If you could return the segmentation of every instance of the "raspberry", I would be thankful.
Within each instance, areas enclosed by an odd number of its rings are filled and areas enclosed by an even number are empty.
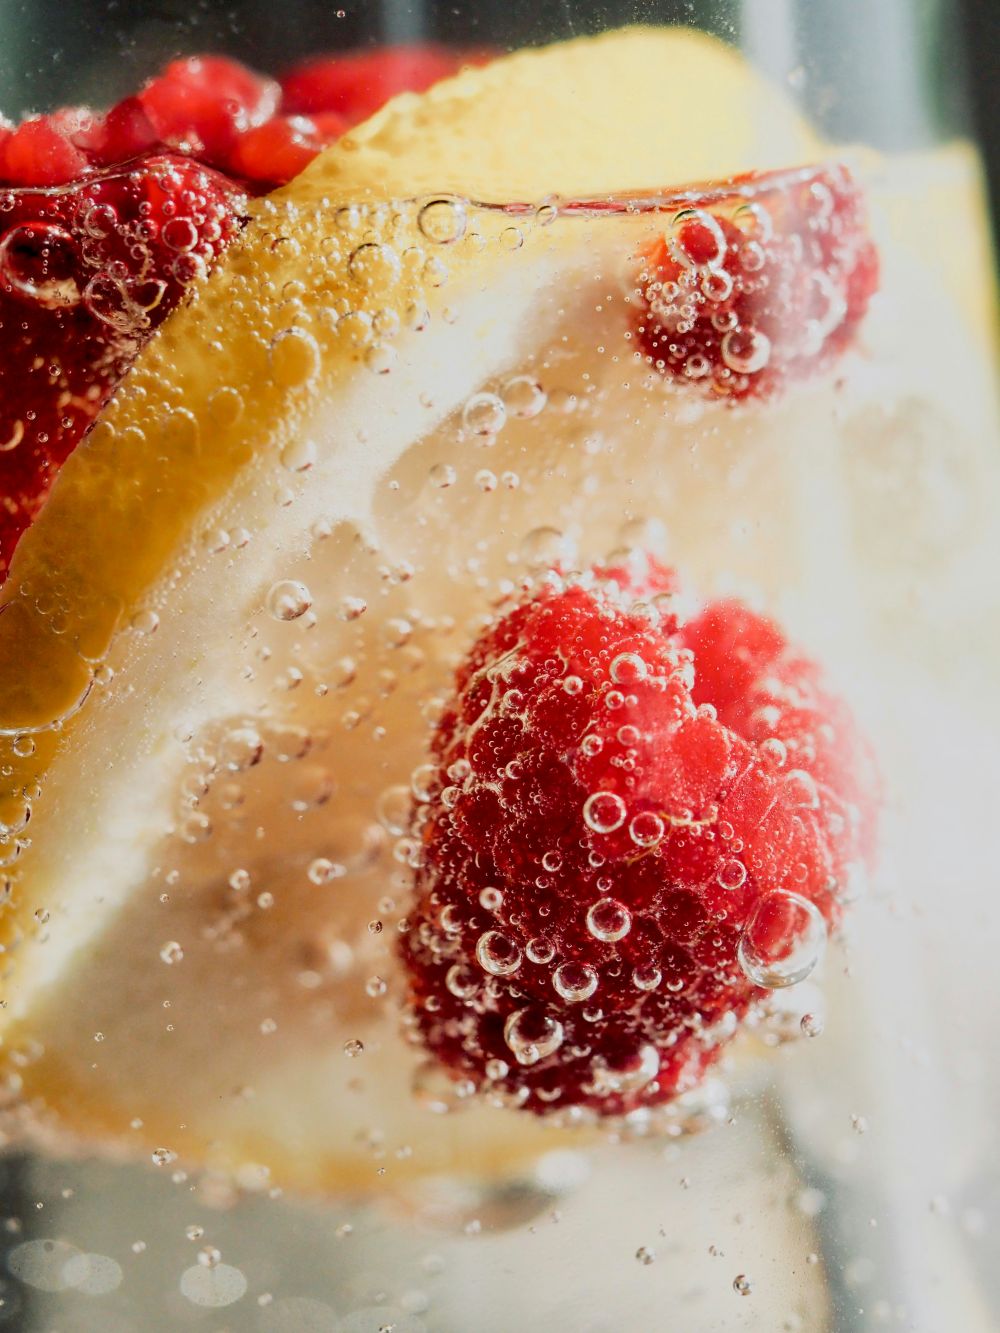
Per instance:
[[[261,77],[235,61],[216,56],[193,56],[173,62],[137,96],[160,142],[192,153],[204,162],[224,168],[241,134],[265,122],[277,109],[281,91],[274,81]]]
[[[716,601],[682,624],[677,614],[675,575],[650,562],[645,572],[600,569],[568,581],[555,574],[491,623],[458,670],[454,694],[432,737],[433,776],[413,814],[415,901],[400,948],[409,976],[412,1034],[454,1077],[537,1113],[572,1107],[610,1116],[664,1103],[695,1084],[769,989],[801,979],[813,964],[826,929],[839,921],[848,887],[873,850],[876,785],[873,764],[844,704],[828,691],[815,664],[790,646],[776,623],[734,600]]]
[[[142,345],[180,299],[194,278],[205,272],[239,228],[240,189],[220,175],[187,159],[161,153],[137,162],[129,171],[93,175],[58,192],[0,188],[4,228],[0,241],[0,325],[4,339],[0,373],[0,581],[4,575],[17,538],[39,510],[58,467],[75,446]]]
[[[43,187],[63,184],[80,176],[87,168],[87,158],[66,133],[66,127],[51,117],[35,117],[25,121],[10,134],[3,146],[0,173],[4,179],[13,180],[26,186]]]
[[[335,113],[329,112],[315,118],[300,116],[276,116],[241,136],[230,157],[230,167],[234,174],[252,183],[255,188],[271,188],[289,181],[306,167],[323,147],[339,138],[346,128],[346,123]]]
[[[671,218],[668,230],[643,251],[638,286],[637,342],[650,362],[665,375],[700,386],[708,396],[737,400],[773,397],[787,382],[824,371],[850,346],[878,284],[878,256],[867,229],[862,190],[844,165],[788,173],[743,176],[724,188],[687,198]]]
[[[290,71],[283,79],[283,111],[309,115],[319,112],[338,112],[349,124],[356,124],[376,111],[390,98],[404,91],[422,92],[437,82],[456,73],[467,60],[464,55],[432,44],[366,50],[309,60]]]
[[[92,164],[98,167],[124,163],[160,145],[160,139],[139,97],[131,96],[124,99],[111,108],[103,119],[98,121],[82,144]]]

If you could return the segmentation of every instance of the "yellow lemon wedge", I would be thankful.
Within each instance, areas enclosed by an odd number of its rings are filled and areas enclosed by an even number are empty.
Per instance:
[[[686,454],[685,400],[647,382],[628,354],[627,257],[655,223],[645,206],[658,190],[815,158],[818,144],[785,102],[724,45],[691,32],[639,28],[514,55],[392,103],[326,153],[285,189],[252,205],[245,232],[191,302],[171,315],[60,476],[42,515],[20,543],[0,604],[0,948],[0,1022],[8,1132],[203,1164],[304,1189],[374,1189],[412,1172],[490,1171],[554,1141],[552,1130],[498,1108],[472,1106],[401,1038],[393,942],[406,920],[406,804],[452,663],[495,596],[571,538],[589,559],[616,545],[622,522],[669,510],[696,568],[700,543],[718,556],[728,539],[704,513],[696,467],[670,483],[665,459]],[[774,558],[765,534],[740,556],[763,579]],[[793,521],[780,484],[768,484],[769,513]]]

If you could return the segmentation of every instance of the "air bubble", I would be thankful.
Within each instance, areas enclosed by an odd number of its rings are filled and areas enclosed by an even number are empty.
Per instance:
[[[263,751],[263,739],[254,726],[240,726],[232,729],[225,734],[219,744],[218,751],[218,759],[221,766],[231,772],[240,772],[248,770],[260,761]]]
[[[434,288],[439,288],[445,285],[448,279],[449,271],[446,265],[436,257],[432,256],[424,264],[422,270],[422,276],[427,285]]]
[[[450,244],[462,238],[466,231],[467,219],[465,207],[461,202],[447,199],[439,199],[427,203],[419,211],[417,220],[419,229],[428,240],[438,244]]]
[[[632,975],[632,980],[635,987],[643,992],[650,992],[658,988],[662,980],[662,974],[659,968],[653,964],[646,964],[634,967]]]
[[[446,489],[454,485],[457,479],[457,473],[454,467],[449,464],[439,463],[432,466],[429,473],[429,479],[432,485],[439,489]]]
[[[367,368],[374,374],[383,375],[389,374],[397,361],[397,352],[391,345],[379,342],[367,349],[364,355],[364,362]]]
[[[494,976],[507,976],[517,971],[521,964],[521,951],[513,941],[497,931],[487,931],[480,936],[476,945],[476,958],[484,970]]]
[[[742,862],[734,859],[723,862],[717,873],[717,881],[722,888],[733,891],[742,887],[747,878],[747,871]]]
[[[311,862],[307,871],[307,878],[316,886],[328,884],[344,877],[346,873],[345,865],[333,861],[325,857],[318,857]]]
[[[747,976],[754,984],[770,989],[778,989],[799,983],[811,973],[822,955],[826,941],[826,924],[820,912],[813,903],[797,894],[784,890],[774,890],[763,897],[753,910],[741,933],[738,949],[739,962]]]
[[[526,946],[526,954],[530,962],[539,965],[546,965],[552,961],[555,956],[555,947],[551,941],[543,937],[533,937]]]
[[[569,546],[564,533],[553,527],[544,526],[536,528],[529,532],[522,543],[520,551],[521,557],[529,568],[537,570],[556,567],[565,561],[569,553]]]
[[[381,629],[381,637],[387,648],[394,649],[404,646],[409,640],[413,633],[413,624],[408,620],[402,617],[390,617],[384,623]]]
[[[400,784],[387,788],[380,793],[376,803],[376,815],[381,825],[389,833],[397,837],[405,834],[409,825],[411,802],[411,793],[407,787]]]
[[[159,955],[162,961],[170,966],[183,960],[184,952],[181,944],[176,941],[169,941],[160,948]]]
[[[416,767],[411,774],[410,785],[412,793],[418,802],[425,803],[431,800],[438,777],[438,771],[437,766],[431,763],[425,763]]]
[[[625,803],[617,794],[610,792],[596,792],[587,797],[583,807],[584,820],[590,829],[599,834],[608,834],[620,828],[625,821],[627,810]]]
[[[282,451],[280,457],[281,464],[286,470],[294,472],[303,472],[308,470],[315,464],[317,453],[315,442],[307,438],[292,440]]]
[[[370,242],[361,245],[351,252],[347,266],[350,276],[358,283],[372,290],[384,291],[394,285],[399,279],[401,268],[399,256],[391,247],[375,242]]]
[[[159,616],[155,611],[144,609],[133,614],[130,621],[131,628],[137,633],[145,635],[153,634],[159,625]]]
[[[818,1016],[812,1013],[805,1013],[800,1020],[800,1028],[804,1036],[811,1039],[822,1035],[824,1028],[823,1020]]]
[[[485,437],[495,435],[503,429],[506,423],[507,411],[503,400],[494,393],[482,392],[474,395],[468,399],[463,408],[462,415],[462,427],[471,434]]]
[[[312,594],[306,585],[296,580],[280,580],[273,585],[267,595],[267,609],[272,618],[278,621],[292,621],[303,615],[312,605]]]
[[[784,789],[792,805],[803,808],[818,809],[820,804],[818,788],[815,779],[801,768],[788,771],[784,781]]]
[[[168,1165],[177,1160],[177,1153],[170,1149],[164,1147],[160,1147],[153,1150],[151,1154],[151,1158],[154,1164],[158,1166]]]
[[[723,263],[727,250],[727,243],[720,224],[710,213],[700,209],[684,209],[672,219],[668,242],[670,251],[675,260],[687,269],[717,268]]]
[[[318,344],[312,336],[298,329],[289,329],[275,336],[270,348],[270,361],[272,374],[276,382],[286,388],[297,388],[309,382],[317,373],[320,363],[320,352]]]
[[[345,1054],[348,1058],[353,1059],[357,1058],[364,1053],[364,1045],[362,1041],[356,1038],[345,1041],[343,1048]]]
[[[455,997],[464,1001],[469,1001],[475,996],[479,988],[480,983],[468,967],[461,963],[454,963],[447,971],[445,978],[445,984],[448,991]]]
[[[646,811],[634,816],[629,825],[629,834],[635,844],[644,849],[651,848],[657,846],[664,836],[665,828],[663,819],[653,811]]]
[[[604,1096],[638,1092],[647,1087],[659,1074],[661,1062],[659,1052],[650,1044],[644,1044],[631,1054],[611,1061],[603,1057],[595,1057],[591,1069],[592,1086],[597,1095]]]
[[[5,453],[10,452],[17,448],[23,440],[25,431],[23,421],[18,419],[13,422],[10,433],[6,439],[0,441],[0,453]]]
[[[742,1296],[749,1296],[752,1292],[752,1284],[749,1278],[744,1274],[738,1274],[733,1281],[733,1288],[736,1293]]]
[[[580,1003],[592,997],[598,986],[598,976],[595,970],[588,965],[575,962],[568,962],[560,965],[555,971],[552,978],[554,988],[561,998],[569,1003]]]
[[[511,379],[504,384],[501,391],[506,410],[512,416],[524,419],[531,419],[539,415],[545,408],[547,401],[547,394],[538,381],[529,376],[518,376]]]
[[[632,923],[631,914],[626,906],[613,898],[606,897],[593,904],[587,911],[586,920],[588,930],[597,939],[603,942],[617,942],[629,933]]]
[[[0,240],[0,280],[13,292],[48,309],[62,309],[78,304],[82,298],[74,275],[79,259],[77,243],[69,232],[54,224],[34,221],[10,228]]]
[[[560,1048],[564,1037],[564,1029],[560,1022],[541,1009],[527,1007],[516,1011],[507,1018],[504,1027],[504,1040],[520,1066],[531,1067]]]
[[[759,747],[760,753],[770,767],[775,769],[783,767],[787,759],[787,747],[784,742],[774,737],[763,740]]]
[[[618,685],[629,686],[644,681],[648,675],[648,668],[644,660],[637,654],[625,651],[614,658],[610,666],[611,679]]]
[[[480,891],[478,899],[480,904],[483,909],[492,913],[499,911],[502,907],[504,899],[502,891],[498,888],[493,886],[487,886]]]
[[[743,327],[732,330],[724,335],[720,348],[723,361],[727,367],[735,373],[742,375],[748,375],[760,372],[769,362],[772,344],[766,334],[751,327]]]
[[[733,280],[730,274],[724,269],[716,269],[704,273],[699,283],[700,289],[705,298],[714,303],[722,302],[728,299],[733,290]]]

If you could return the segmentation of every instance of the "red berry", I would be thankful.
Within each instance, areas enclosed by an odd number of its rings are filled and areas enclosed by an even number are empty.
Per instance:
[[[699,385],[709,395],[735,400],[771,397],[788,382],[826,369],[852,342],[878,284],[878,254],[868,232],[862,190],[845,166],[836,165],[796,172],[740,177],[724,188],[688,198],[673,214],[666,232],[644,250],[637,289],[639,346],[654,366],[678,380]]]
[[[241,192],[230,181],[190,160],[166,154],[145,158],[126,173],[95,174],[67,189],[51,192],[22,189],[0,190],[0,323],[4,353],[0,360],[0,569],[1,581],[18,537],[40,508],[59,466],[74,447],[144,343],[195,279],[211,265],[238,229]]]
[[[605,570],[568,582],[556,576],[492,622],[457,672],[455,693],[433,736],[433,780],[414,814],[415,903],[401,947],[409,978],[414,1036],[451,1074],[539,1113],[570,1106],[613,1115],[666,1102],[696,1083],[768,988],[800,978],[814,960],[826,926],[837,924],[847,889],[872,847],[876,793],[873,765],[844,704],[828,692],[815,665],[792,648],[774,622],[735,601],[714,602],[685,624],[677,623],[673,574],[651,565],[647,574]]]
[[[281,90],[274,81],[261,77],[235,61],[215,56],[193,56],[173,62],[137,96],[159,140],[211,164],[224,166],[240,134],[267,120],[277,108]]]
[[[365,119],[396,94],[406,91],[422,92],[437,82],[457,72],[466,59],[463,54],[431,44],[357,51],[341,56],[323,57],[303,62],[282,79],[284,112],[305,113],[335,111],[353,125]]]
[[[5,180],[28,186],[42,187],[60,185],[73,180],[85,173],[88,163],[84,152],[74,144],[65,131],[71,127],[53,117],[33,117],[25,121],[12,132],[3,145],[3,157],[0,175]]]
[[[323,147],[339,138],[346,128],[345,122],[335,113],[323,113],[323,127],[318,126],[316,120],[302,116],[276,116],[262,125],[248,131],[239,138],[231,155],[229,165],[233,174],[251,182],[257,187],[271,188],[288,182],[306,167]]]
[[[160,139],[139,97],[129,96],[113,106],[102,119],[96,121],[93,130],[82,144],[92,163],[99,166],[105,166],[123,163],[152,149],[160,144]]]

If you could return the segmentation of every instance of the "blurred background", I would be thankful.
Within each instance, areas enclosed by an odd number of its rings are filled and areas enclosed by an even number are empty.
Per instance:
[[[1000,234],[1000,127],[1000,3],[996,0],[963,0],[969,72],[971,76],[974,117],[986,159],[991,186],[995,235]]]

